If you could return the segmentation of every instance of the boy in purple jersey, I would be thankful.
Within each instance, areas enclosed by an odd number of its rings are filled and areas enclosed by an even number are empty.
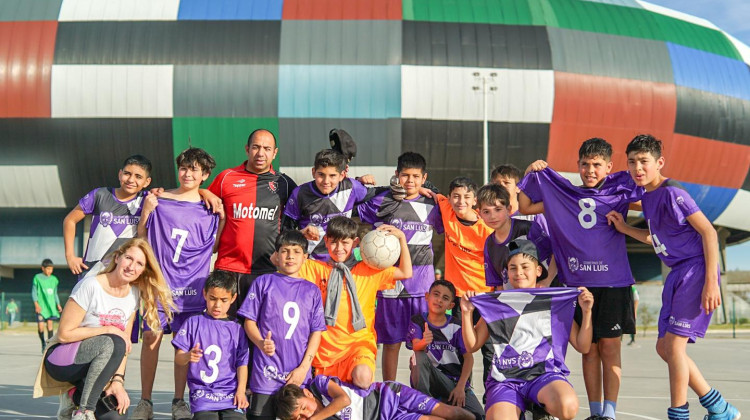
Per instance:
[[[308,239],[308,246],[307,251],[310,257],[316,260],[327,262],[330,258],[323,239],[329,220],[337,216],[351,217],[356,205],[365,201],[375,195],[376,189],[366,187],[359,181],[346,177],[347,159],[343,154],[335,150],[326,149],[316,153],[312,174],[314,181],[303,184],[295,188],[285,206],[282,224],[285,229],[299,229]]]
[[[594,296],[593,319],[595,345],[583,356],[583,372],[592,418],[614,419],[621,378],[621,335],[635,332],[635,319],[630,286],[634,283],[627,257],[625,236],[608,224],[606,215],[613,210],[625,216],[630,202],[639,200],[642,192],[624,171],[608,175],[612,168],[612,146],[603,139],[594,138],[584,141],[579,150],[578,169],[583,185],[577,186],[547,166],[545,161],[536,161],[529,166],[526,176],[520,184],[519,206],[522,214],[546,213],[553,253],[562,280],[565,286],[586,286]],[[575,320],[580,323],[581,315],[580,310],[576,310]]]
[[[445,280],[436,280],[431,286],[426,297],[428,312],[412,316],[406,347],[415,350],[412,359],[410,382],[412,387],[443,402],[468,409],[478,420],[482,419],[484,410],[472,388],[469,380],[472,371],[474,358],[472,353],[466,351],[463,341],[460,320],[445,314],[454,307],[455,285]]]
[[[321,294],[319,288],[313,283],[301,277],[299,272],[307,257],[307,240],[301,232],[294,230],[286,230],[279,235],[276,242],[276,254],[274,258],[278,268],[278,273],[262,275],[253,282],[245,299],[238,311],[239,315],[245,317],[244,330],[257,349],[253,350],[250,384],[252,395],[248,419],[271,420],[275,417],[270,397],[285,384],[304,385],[311,380],[311,365],[320,343],[322,331],[326,330]]]
[[[461,408],[443,404],[432,398],[402,384],[390,381],[372,384],[364,390],[333,377],[318,375],[312,381],[309,386],[303,389],[295,385],[286,385],[273,397],[279,420],[318,420],[327,419],[352,420],[417,420],[424,419],[471,420],[475,417],[469,412]]]
[[[405,189],[405,198],[398,200],[391,191],[385,191],[358,207],[359,215],[362,221],[374,225],[389,224],[403,231],[406,237],[413,268],[413,277],[397,282],[395,288],[379,291],[375,319],[375,328],[377,335],[377,342],[383,344],[383,352],[382,367],[384,380],[395,380],[398,366],[398,357],[402,343],[406,341],[411,317],[426,311],[425,296],[434,280],[434,274],[432,242],[433,232],[443,234],[443,226],[439,208],[433,198],[422,196],[419,192],[427,178],[425,158],[418,153],[406,152],[398,157],[396,174],[399,184]]]
[[[487,398],[486,415],[487,420],[517,419],[530,401],[540,405],[548,412],[561,420],[574,418],[578,410],[578,399],[572,386],[566,378],[569,372],[565,364],[565,357],[568,341],[579,352],[587,352],[591,344],[592,333],[591,314],[593,296],[586,288],[572,289],[537,289],[537,279],[543,275],[544,270],[540,263],[536,248],[531,241],[519,239],[510,243],[510,254],[507,264],[509,282],[513,289],[533,289],[528,293],[518,293],[514,290],[478,295],[474,292],[468,292],[462,299],[462,327],[464,343],[468,351],[476,351],[487,342],[491,342],[494,350],[492,371],[485,384]],[[572,322],[573,307],[569,304],[576,299],[583,315],[580,325]],[[479,310],[481,317],[479,322],[474,326],[472,318],[475,307]]]
[[[721,303],[718,246],[717,234],[711,223],[680,184],[663,176],[660,172],[664,165],[661,141],[649,135],[638,135],[628,145],[626,151],[629,172],[636,184],[646,189],[642,197],[643,214],[649,229],[638,229],[627,224],[622,214],[612,212],[606,216],[619,231],[645,243],[652,244],[656,253],[665,265],[671,268],[664,284],[661,309],[658,325],[659,331],[656,349],[661,358],[668,364],[671,396],[671,405],[667,412],[669,420],[689,420],[687,392],[689,386],[699,396],[701,405],[709,412],[704,418],[708,420],[731,420],[740,418],[739,410],[724,400],[720,393],[709,385],[696,365],[686,353],[686,344],[704,336],[713,312]]]
[[[202,293],[206,303],[204,312],[190,317],[184,322],[172,341],[176,351],[175,363],[187,367],[187,379],[189,387],[190,405],[194,420],[245,420],[244,409],[248,407],[248,402],[245,394],[248,374],[247,366],[249,354],[248,343],[242,331],[242,326],[233,318],[228,317],[227,312],[231,304],[237,297],[237,288],[235,278],[226,272],[216,270],[205,282]]]
[[[197,148],[187,148],[176,158],[179,185],[177,189],[162,192],[158,198],[152,194],[145,197],[142,215],[138,227],[139,236],[148,238],[172,293],[176,309],[171,323],[160,313],[162,331],[152,331],[144,325],[143,342],[141,349],[141,376],[142,395],[131,419],[146,420],[153,417],[153,407],[150,401],[158,362],[158,353],[163,335],[176,332],[187,318],[204,310],[205,304],[201,290],[209,274],[211,258],[220,218],[205,207],[199,192],[200,184],[207,179],[215,165],[214,159],[204,150]],[[175,359],[174,372],[175,393],[172,404],[172,419],[190,419],[190,408],[183,398],[187,377],[187,367],[177,364]]]
[[[63,220],[63,233],[66,259],[70,270],[81,278],[90,270],[97,273],[106,267],[100,260],[128,240],[136,236],[142,207],[143,197],[147,194],[144,190],[151,182],[150,174],[152,167],[150,160],[140,155],[134,155],[126,158],[118,174],[120,184],[119,188],[96,188],[81,198],[78,204]],[[76,224],[84,219],[86,215],[93,215],[86,251],[83,258],[76,256],[75,247]]]

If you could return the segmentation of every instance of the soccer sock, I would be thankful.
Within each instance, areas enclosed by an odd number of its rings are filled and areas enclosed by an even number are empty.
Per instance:
[[[45,342],[44,333],[43,331],[39,331],[38,334],[41,342],[44,347]]]
[[[670,420],[689,420],[689,404],[687,403],[682,406],[678,407],[672,407],[667,410],[668,418]]]
[[[592,416],[601,416],[603,411],[603,406],[602,402],[597,401],[595,402],[589,402],[589,406],[590,410]]]
[[[616,418],[616,413],[615,415],[616,407],[616,402],[611,401],[607,400],[604,400],[604,405],[603,410],[602,417]]]
[[[713,414],[722,413],[727,409],[727,403],[722,396],[716,389],[712,388],[706,395],[702,396],[699,400],[702,406],[707,409],[709,413]]]
[[[173,398],[172,402],[172,406],[173,405],[181,401],[183,401],[183,399],[181,398]]]
[[[48,330],[47,333],[48,340],[49,339],[51,339],[53,335],[53,331],[52,330]]]

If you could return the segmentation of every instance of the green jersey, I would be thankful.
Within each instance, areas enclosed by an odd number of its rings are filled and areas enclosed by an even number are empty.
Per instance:
[[[60,314],[57,307],[60,304],[57,292],[57,288],[59,281],[55,275],[45,276],[42,272],[34,276],[32,290],[32,300],[38,303],[40,308],[42,317],[46,319],[55,317],[59,318]]]
[[[18,311],[18,307],[16,303],[17,302],[9,302],[6,306],[6,311],[10,314],[15,313]]]

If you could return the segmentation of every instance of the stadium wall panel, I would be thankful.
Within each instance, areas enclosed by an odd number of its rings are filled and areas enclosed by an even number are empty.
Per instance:
[[[642,7],[637,0],[583,0],[586,1],[593,2],[602,3],[619,6],[639,8],[643,8]]]
[[[676,85],[677,101],[677,111],[674,131],[681,134],[727,141],[750,146],[750,101]]]
[[[61,22],[58,31],[55,52],[55,64],[272,64],[278,64],[281,21],[176,21],[172,22]]]
[[[154,167],[152,173],[152,186],[175,187],[171,119],[150,119],[127,118],[120,119],[90,118],[72,119],[54,118],[28,119],[0,119],[0,136],[3,140],[3,152],[0,156],[0,164],[27,165],[57,165],[66,205],[70,208],[74,207],[80,198],[95,187],[119,185],[117,175],[125,158],[134,154],[143,154],[152,161]]]
[[[713,222],[718,225],[741,230],[747,230],[747,209],[750,208],[750,192],[745,189],[740,189],[736,194],[726,208]]]
[[[443,193],[447,190],[450,180],[459,175],[470,176],[477,184],[482,184],[482,123],[473,121],[446,121],[403,119],[402,124],[403,151],[418,151],[427,159],[428,178],[438,186]],[[523,169],[534,161],[547,155],[549,124],[533,124],[498,122],[492,122],[488,127],[490,167],[505,163],[512,163]]]
[[[554,72],[545,70],[522,70],[427,66],[401,66],[402,89],[401,94],[402,118],[413,119],[458,120],[483,120],[483,97],[481,91],[472,90],[473,86],[481,86],[482,82],[473,76],[474,71],[487,76],[492,72],[497,74],[493,84],[498,90],[489,92],[487,112],[489,121],[550,123],[552,116],[554,97]]]
[[[750,167],[750,146],[678,134],[674,134],[672,141],[664,143],[663,152],[665,159],[665,166],[662,172],[668,176],[690,183],[708,185],[734,189],[741,188]]]
[[[647,1],[635,0],[641,7],[652,12],[678,19],[684,20],[691,23],[713,29],[716,29],[715,25],[704,19],[661,6]]]
[[[278,168],[280,164],[280,159],[294,144],[290,141],[285,141],[279,137],[278,120],[274,118],[198,118],[176,117],[171,120],[170,147],[170,181],[176,183],[176,167],[174,159],[179,153],[190,146],[203,148],[212,155],[217,164],[216,168],[208,179],[203,185],[207,186],[222,170],[240,165],[247,160],[245,148],[250,133],[257,129],[266,129],[273,133],[278,140],[279,153],[273,163],[273,168]]]
[[[398,21],[374,21],[368,20],[332,21],[288,20],[282,22],[280,64],[361,65],[401,65],[401,42],[402,24]]]
[[[52,118],[82,117],[86,118],[107,117],[141,117],[168,118],[173,115],[172,95],[173,91],[173,66],[169,65],[53,65],[52,70]]]
[[[285,0],[283,4],[283,20],[402,20],[402,0],[359,0],[355,1],[347,0]]]
[[[283,0],[181,0],[178,15],[178,20],[280,20],[282,15],[282,10]]]
[[[681,183],[698,205],[709,221],[713,221],[719,217],[726,209],[737,193],[737,189],[733,189],[683,182]]]
[[[504,24],[513,25],[544,25],[543,15],[540,9],[544,7],[541,2],[524,0],[464,0],[460,1],[450,0],[404,0],[403,20],[447,22]]]
[[[411,21],[403,21],[403,64],[410,65],[479,67],[546,70],[552,68],[550,45],[545,27],[533,26],[503,25],[443,22]]]
[[[625,169],[625,146],[636,134],[650,133],[667,142],[672,139],[675,121],[676,98],[674,85],[659,83],[557,72],[555,72],[555,98],[553,116],[550,131],[550,141],[547,159],[551,166],[559,171],[577,172],[577,151],[583,141],[592,137],[602,137],[611,143],[615,149],[613,159],[615,170]]]
[[[275,117],[278,112],[278,65],[179,65],[174,67],[174,116],[225,117]]]
[[[674,73],[674,83],[678,85],[746,100],[750,100],[750,71],[747,64],[740,60],[730,58],[685,47],[671,43],[667,43]]]
[[[104,1],[98,0],[63,0],[60,10],[59,21],[142,21],[165,20],[176,20],[181,0],[108,0]]]
[[[665,42],[614,35],[599,34],[590,32],[548,27],[550,48],[552,52],[552,62],[555,70],[565,72],[626,79],[632,79],[663,83],[674,83],[672,67]]]
[[[736,59],[740,58],[737,51],[727,37],[718,30],[689,22],[672,17],[659,14],[654,14],[656,22],[663,34],[663,40],[688,47]]]
[[[0,22],[25,21],[56,21],[58,18],[62,0],[38,0],[34,1],[24,0],[4,0],[0,9]]]
[[[395,166],[397,158],[402,150],[401,137],[401,120],[397,118],[383,119],[308,118],[280,118],[279,123],[280,141],[293,144],[293,147],[287,147],[280,151],[284,157],[283,165],[309,168],[313,166],[315,154],[322,149],[329,148],[328,137],[329,131],[334,128],[343,129],[349,133],[357,144],[357,155],[354,161],[358,166]],[[379,181],[385,183],[388,179]]]
[[[343,65],[336,66],[318,65],[281,65],[279,71],[279,116],[285,118],[368,118],[379,119],[399,117],[401,113],[401,75],[399,66],[365,66]]]
[[[49,117],[51,112],[50,94],[51,90],[51,72],[57,27],[57,21],[45,21],[35,22],[19,21],[17,22],[0,22],[0,40],[4,40],[0,46],[0,117],[6,118],[23,117]]]

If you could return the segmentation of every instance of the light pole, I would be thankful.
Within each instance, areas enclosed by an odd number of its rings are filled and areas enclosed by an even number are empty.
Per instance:
[[[490,72],[487,76],[479,72],[472,72],[476,83],[480,84],[472,86],[473,91],[482,91],[483,99],[483,183],[486,184],[489,182],[489,165],[488,124],[487,101],[488,93],[496,91],[495,80],[497,73],[495,72]]]

